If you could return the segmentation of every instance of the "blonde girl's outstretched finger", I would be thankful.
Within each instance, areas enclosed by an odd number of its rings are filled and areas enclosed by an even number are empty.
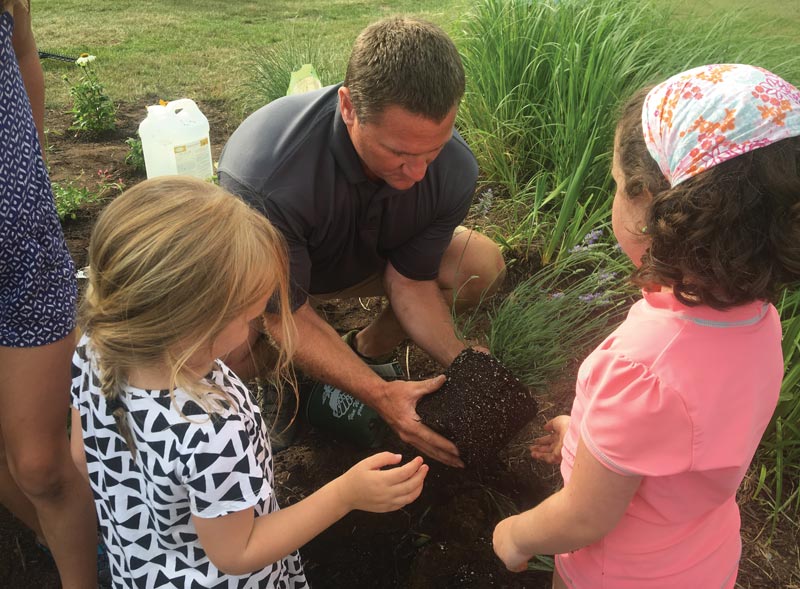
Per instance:
[[[410,478],[396,485],[395,486],[395,491],[399,497],[406,497],[413,496],[414,500],[420,493],[425,479],[429,470],[428,464],[420,464],[419,468],[416,470]],[[413,500],[413,499],[403,502],[406,504]]]
[[[423,465],[423,458],[418,456],[401,466],[381,471],[381,472],[386,478],[387,484],[399,484],[408,480],[416,474]]]
[[[395,453],[386,451],[374,454],[360,461],[356,466],[360,465],[369,470],[375,470],[398,463],[402,460],[402,455]]]

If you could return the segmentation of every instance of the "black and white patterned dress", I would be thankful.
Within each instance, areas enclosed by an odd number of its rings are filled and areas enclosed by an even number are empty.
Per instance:
[[[31,108],[11,41],[14,21],[10,13],[2,11],[0,15],[0,346],[15,347],[32,347],[46,345],[64,338],[74,327],[75,302],[77,293],[74,266],[66,246],[56,211],[50,183],[42,155]]]
[[[100,528],[108,549],[115,588],[160,588],[165,587],[209,589],[302,588],[307,586],[297,551],[257,573],[237,577],[221,573],[209,560],[201,546],[190,516],[216,517],[253,507],[257,516],[279,509],[274,495],[271,450],[261,414],[249,391],[225,365],[219,361],[208,378],[227,392],[234,406],[226,412],[210,416],[181,389],[174,392],[175,406],[168,391],[153,391],[127,387],[123,398],[138,453],[135,462],[118,429],[101,392],[89,340],[84,335],[73,358],[72,404],[80,411],[86,457]]]

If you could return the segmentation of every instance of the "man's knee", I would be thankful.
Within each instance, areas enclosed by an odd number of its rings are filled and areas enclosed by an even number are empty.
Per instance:
[[[495,293],[503,283],[506,275],[506,267],[505,262],[499,247],[494,241],[485,236],[480,235],[482,239],[481,244],[482,250],[476,261],[476,289],[482,294],[479,296],[489,296]]]
[[[500,248],[493,240],[477,232],[469,230],[455,235],[443,261],[441,275],[446,281],[442,288],[452,288],[458,301],[471,306],[477,305],[485,298],[495,293],[503,283],[506,273],[506,267]]]

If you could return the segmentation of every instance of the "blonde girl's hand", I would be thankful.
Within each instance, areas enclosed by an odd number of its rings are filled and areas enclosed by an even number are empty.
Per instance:
[[[564,437],[569,428],[571,418],[567,415],[561,415],[554,418],[545,424],[544,429],[552,433],[533,440],[534,444],[530,448],[531,456],[536,459],[551,464],[560,464],[562,457],[561,453]]]
[[[371,456],[356,464],[339,479],[342,496],[348,508],[378,513],[389,512],[400,508],[415,500],[421,492],[429,467],[423,463],[423,458],[417,457],[402,466],[385,468],[399,463],[402,459],[401,455],[388,452],[383,452]]]
[[[495,553],[503,562],[509,571],[514,572],[521,572],[526,570],[530,556],[522,553],[518,548],[513,538],[512,529],[515,515],[500,521],[495,528],[493,535],[493,548]]]

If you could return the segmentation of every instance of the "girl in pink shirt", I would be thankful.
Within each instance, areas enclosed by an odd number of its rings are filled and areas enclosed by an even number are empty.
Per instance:
[[[771,301],[780,287],[800,278],[800,91],[770,72],[750,66],[727,64],[706,66],[687,71],[633,97],[624,109],[616,134],[612,174],[617,184],[612,211],[612,227],[621,247],[637,266],[632,280],[644,290],[623,324],[591,353],[579,370],[571,416],[557,416],[544,427],[552,434],[536,440],[531,456],[551,463],[560,462],[565,487],[531,510],[501,521],[494,531],[494,550],[510,570],[522,571],[533,554],[556,554],[555,588],[616,589],[734,588],[741,548],[736,492],[777,403],[783,372],[780,319]]]

